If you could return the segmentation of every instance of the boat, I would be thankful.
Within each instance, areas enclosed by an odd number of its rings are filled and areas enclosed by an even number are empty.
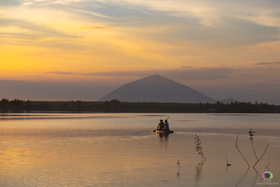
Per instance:
[[[175,131],[167,130],[169,131],[164,130],[166,131],[162,130],[154,130],[154,132],[159,133],[173,133]]]

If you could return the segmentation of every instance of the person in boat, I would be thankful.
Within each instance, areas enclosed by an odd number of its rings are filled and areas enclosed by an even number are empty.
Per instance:
[[[159,125],[158,124],[157,130],[162,130],[164,128],[164,124],[162,119],[161,118]]]
[[[165,131],[169,131],[169,124],[167,120],[167,118],[165,121],[163,130]]]

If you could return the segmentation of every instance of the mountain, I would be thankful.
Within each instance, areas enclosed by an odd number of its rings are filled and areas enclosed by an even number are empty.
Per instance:
[[[133,82],[128,83],[118,88],[107,95],[98,100],[103,101],[108,100],[117,99],[121,101],[134,102],[167,102],[190,103],[205,103],[209,102],[210,103],[214,103],[218,101],[211,98],[189,87],[182,84],[176,82],[172,80],[156,74],[151,76],[146,77]]]
[[[236,100],[234,98],[230,97],[231,98],[221,100],[220,102],[226,104],[227,103],[236,102]]]

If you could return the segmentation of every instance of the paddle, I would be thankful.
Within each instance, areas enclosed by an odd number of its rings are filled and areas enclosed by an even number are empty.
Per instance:
[[[157,129],[153,131],[154,133]],[[168,116],[168,118],[166,120],[170,118]]]

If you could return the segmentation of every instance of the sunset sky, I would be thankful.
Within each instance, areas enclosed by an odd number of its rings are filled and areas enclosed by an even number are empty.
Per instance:
[[[0,0],[0,98],[31,100],[97,100],[123,84],[157,73],[163,76],[193,88],[215,99],[223,99],[232,97],[239,101],[264,102],[280,104],[280,0],[274,0],[138,0]]]

